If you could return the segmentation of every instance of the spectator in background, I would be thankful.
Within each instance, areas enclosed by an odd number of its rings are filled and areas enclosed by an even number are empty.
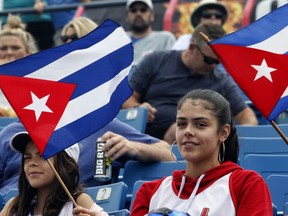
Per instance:
[[[98,26],[94,21],[86,17],[76,17],[65,25],[62,30],[61,33],[61,37],[62,43],[65,43],[70,42],[79,38],[87,34],[93,30]]]
[[[224,25],[228,17],[228,11],[226,7],[223,3],[219,2],[216,1],[218,0],[201,0],[199,3],[198,7],[194,10],[192,14],[191,13],[190,21],[193,27],[195,28],[198,24],[209,23],[220,25]],[[190,43],[192,34],[184,34],[179,37],[174,44],[172,48],[174,50],[184,50],[188,48]]]
[[[138,65],[139,62],[147,55],[155,51],[170,50],[175,41],[175,37],[172,33],[165,31],[154,31],[152,28],[152,23],[154,19],[153,5],[151,0],[128,0],[126,6],[127,13],[126,20],[129,26],[131,31],[126,32],[131,38],[133,43],[134,49],[134,65]]]
[[[27,31],[25,31],[25,25],[21,21],[20,17],[9,14],[6,24],[3,26],[3,30],[0,33],[0,65],[8,63],[12,61],[20,59],[29,55],[37,52],[38,50],[36,43],[32,35]],[[0,116],[5,117],[15,117],[16,115],[14,111],[1,90],[0,91]]]
[[[62,29],[68,22],[72,20],[75,14],[76,10],[62,10],[64,11],[50,12],[51,16],[54,27],[56,31],[55,35],[54,36],[55,45],[57,46],[62,44],[61,37],[60,38]],[[91,0],[47,0],[48,6],[61,6],[74,4],[82,2],[85,3],[91,2]]]
[[[46,1],[47,0],[4,0],[3,4],[3,8],[6,9],[19,9],[30,8],[34,7],[37,13],[33,14],[25,14],[21,15],[22,22],[26,24],[26,30],[33,35],[33,36],[37,43],[37,45],[40,50],[44,50],[50,48],[54,46],[54,41],[53,37],[55,32],[51,19],[50,15],[47,13],[42,13],[45,7]],[[7,21],[7,17],[4,17],[2,21],[5,24]]]
[[[132,208],[131,215],[145,215],[151,211],[151,216],[156,214],[161,208],[168,208],[175,211],[182,212],[182,214],[172,213],[170,215],[190,215],[239,216],[246,216],[250,215],[259,216],[266,215],[272,216],[272,202],[269,190],[264,180],[256,171],[246,170],[237,165],[238,155],[239,150],[238,137],[234,126],[229,102],[217,92],[205,89],[196,89],[186,94],[178,103],[176,121],[177,126],[176,133],[176,142],[180,152],[187,163],[186,170],[175,170],[172,175],[155,181],[144,183],[138,191]]]
[[[184,51],[166,51],[153,53],[148,56],[137,66],[136,70],[129,79],[130,85],[134,90],[133,95],[123,104],[122,108],[129,108],[137,106],[146,106],[149,112],[149,120],[146,132],[152,136],[162,139],[172,144],[175,140],[175,133],[176,125],[174,122],[176,111],[177,101],[190,90],[201,88],[214,90],[223,95],[230,103],[233,114],[238,124],[245,125],[254,125],[258,124],[256,117],[251,108],[247,107],[244,100],[240,94],[236,85],[232,83],[227,74],[220,72],[216,66],[219,62],[215,54],[209,45],[200,37],[199,32],[206,34],[211,40],[220,38],[226,34],[221,26],[213,24],[199,24],[195,30],[189,48]]]
[[[228,18],[228,11],[225,5],[222,3],[215,0],[201,0],[198,6],[193,12],[191,15],[191,23],[194,28],[199,24],[211,23],[223,26]],[[184,50],[188,48],[191,40],[192,34],[186,34],[181,36],[180,36],[175,43],[172,48],[174,50]],[[241,95],[244,99],[245,101],[249,101],[249,99],[245,94],[238,86],[230,75],[229,76],[232,82],[236,84]],[[218,64],[217,66],[221,72],[226,73],[227,73],[222,64]]]

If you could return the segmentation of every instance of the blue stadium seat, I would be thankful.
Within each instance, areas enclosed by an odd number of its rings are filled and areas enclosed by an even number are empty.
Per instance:
[[[126,209],[124,209],[120,210],[111,212],[108,212],[108,215],[111,216],[129,216],[130,215],[130,211]]]
[[[251,154],[264,154],[271,155],[269,154],[277,155],[275,154],[284,155],[288,155],[288,146],[284,141],[282,138],[259,138],[243,137],[239,137],[239,162],[241,166],[243,161],[246,155]]]
[[[237,131],[238,137],[253,137],[257,138],[272,137],[279,137],[280,139],[280,136],[272,125],[260,125],[254,126],[240,125],[236,125],[236,129]],[[288,124],[279,124],[278,126],[283,133],[287,136],[288,136]]]
[[[146,125],[148,116],[148,110],[144,107],[134,107],[136,108],[122,109],[121,109],[116,117],[119,120],[133,127],[139,131],[143,133],[144,133],[146,129]]]
[[[133,188],[131,200],[130,205],[130,210],[132,210],[133,203],[137,192],[144,182],[148,182],[144,180],[139,180],[135,182]]]
[[[269,175],[276,174],[284,175],[288,175],[288,165],[287,167],[288,161],[288,154],[286,155],[280,155],[254,154],[248,154],[241,163],[241,167],[245,168],[243,169],[253,170],[257,172],[263,177],[266,182],[267,180]]]
[[[267,177],[267,184],[269,188],[271,195],[273,203],[274,204],[276,205],[278,213],[279,211],[282,212],[285,210],[285,205],[288,201],[288,175],[283,175],[273,174]],[[287,166],[287,164],[283,164],[283,166]]]
[[[134,161],[130,160],[125,165],[123,175],[123,181],[128,187],[127,193],[127,197],[128,201],[131,200],[134,184],[137,180],[144,180],[149,181],[162,178],[162,177],[166,176],[170,176],[174,170],[182,170],[186,168],[186,162],[184,161],[179,162],[171,161],[166,161],[154,163],[142,163],[138,161]]]
[[[127,185],[123,182],[119,182],[115,183],[101,186],[89,187],[86,188],[86,193],[90,195],[94,202],[100,206],[107,212],[117,211],[125,208],[125,204],[127,191]]]

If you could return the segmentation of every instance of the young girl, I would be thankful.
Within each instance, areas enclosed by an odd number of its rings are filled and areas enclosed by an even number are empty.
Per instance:
[[[26,132],[21,132],[12,137],[10,144],[11,148],[23,154],[22,159],[22,165],[18,183],[19,195],[8,201],[0,215],[30,216],[35,215],[47,215],[71,216],[74,207],[68,196],[60,184],[48,162],[41,157],[39,152],[32,140],[29,134]],[[91,198],[86,194],[78,184],[79,180],[79,175],[77,162],[79,157],[80,151],[77,143],[76,144],[53,156],[49,159],[53,165],[69,191],[79,206],[89,209],[90,215],[97,216],[109,216],[102,208],[95,204]]]
[[[199,215],[203,216],[210,215],[225,215],[230,216],[234,215],[241,216],[251,215],[255,216],[272,215],[272,202],[268,188],[261,176],[255,172],[250,170],[244,170],[236,164],[238,157],[238,138],[234,126],[229,104],[220,94],[210,90],[203,90],[200,89],[192,91],[183,97],[178,104],[176,121],[177,125],[176,134],[176,140],[182,156],[187,162],[187,166],[186,170],[174,171],[172,176],[166,177],[155,181],[144,183],[138,192],[136,196],[132,210],[130,215],[144,215],[150,212],[155,212],[150,215],[158,215],[159,209],[167,208],[183,214],[172,214],[175,215]]]

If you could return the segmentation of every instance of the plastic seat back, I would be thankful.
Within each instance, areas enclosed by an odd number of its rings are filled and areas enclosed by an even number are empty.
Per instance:
[[[146,108],[142,107],[134,107],[136,108],[125,109],[121,109],[116,117],[119,120],[133,127],[139,131],[143,133],[145,132],[146,128],[148,114],[148,110]]]
[[[288,173],[287,175],[283,175],[273,174],[267,177],[267,184],[269,188],[271,195],[273,203],[274,204],[276,205],[278,213],[280,210],[281,212],[284,211],[285,213],[285,206],[288,201]],[[285,164],[286,166],[288,165],[286,164]]]
[[[160,179],[165,176],[169,176],[172,175],[173,171],[176,170],[182,170],[186,168],[186,162],[184,161],[179,162],[171,161],[165,161],[154,163],[147,163],[149,164],[142,163],[138,161],[128,161],[125,165],[123,175],[123,182],[125,182],[128,187],[127,196],[131,196],[135,182],[138,180],[142,180],[149,181],[157,179]]]
[[[123,182],[119,182],[115,183],[101,186],[89,187],[86,188],[86,192],[94,201],[94,202],[100,206],[107,212],[117,211],[125,208],[125,204],[127,192],[127,185]]]
[[[261,138],[243,137],[239,137],[239,162],[241,166],[245,157],[249,154],[262,154],[273,155],[288,155],[288,147],[287,145],[282,138],[277,137],[275,138]]]

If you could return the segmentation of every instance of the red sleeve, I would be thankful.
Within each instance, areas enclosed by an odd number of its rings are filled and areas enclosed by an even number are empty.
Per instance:
[[[231,180],[229,185],[232,197],[235,207],[237,216],[273,216],[272,209],[272,202],[269,190],[263,178],[257,173],[253,171],[247,170],[240,170],[232,172]]]
[[[130,215],[131,216],[142,216],[148,213],[149,211],[149,209],[150,201],[156,190],[157,190],[164,178],[162,178],[162,179],[149,182],[145,182],[139,189],[136,194],[136,195],[132,208]]]

